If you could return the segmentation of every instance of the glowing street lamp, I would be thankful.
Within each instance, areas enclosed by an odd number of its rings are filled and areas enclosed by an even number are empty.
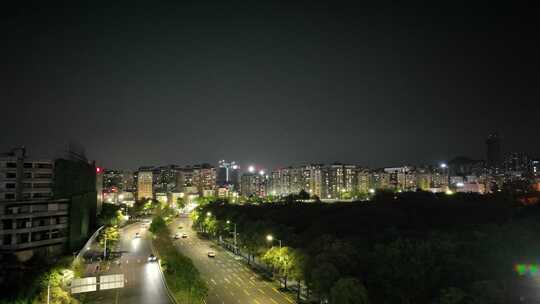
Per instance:
[[[265,173],[265,171],[264,170],[260,170],[259,173],[262,177]]]
[[[375,194],[375,189],[371,188],[369,190],[370,195],[371,194]]]
[[[206,216],[210,217],[212,214],[209,210],[206,214]]]
[[[255,172],[255,167],[252,165],[251,164],[248,168],[248,172],[253,173]]]
[[[271,234],[270,234],[266,236],[266,240],[271,243],[273,242],[274,238]],[[281,240],[277,239],[277,241],[279,242],[279,246],[281,249],[282,245]]]
[[[441,163],[440,166],[440,168],[444,169],[448,167],[446,163]]]

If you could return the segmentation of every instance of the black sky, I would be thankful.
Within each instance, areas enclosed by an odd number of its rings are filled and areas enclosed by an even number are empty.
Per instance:
[[[72,139],[84,144],[89,157],[108,167],[133,168],[143,165],[200,163],[228,159],[271,167],[309,162],[349,162],[374,166],[439,162],[460,155],[483,159],[485,137],[494,130],[504,137],[503,150],[540,155],[539,47],[537,11],[527,6],[485,6],[403,7],[326,5],[316,2],[251,4],[222,1],[218,5],[180,4],[171,5],[141,4],[133,2],[106,7],[21,7],[2,10],[0,71],[2,111],[0,150],[24,144],[33,156],[51,156]]]

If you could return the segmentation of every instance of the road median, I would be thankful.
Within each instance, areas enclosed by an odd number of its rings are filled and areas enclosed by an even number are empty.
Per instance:
[[[170,232],[165,222],[161,217],[157,216],[154,219],[150,228],[152,235],[152,244],[160,263],[166,282],[167,287],[177,303],[203,303],[208,291],[206,284],[202,279],[199,272],[190,259],[177,251],[173,244],[173,240],[170,236]]]

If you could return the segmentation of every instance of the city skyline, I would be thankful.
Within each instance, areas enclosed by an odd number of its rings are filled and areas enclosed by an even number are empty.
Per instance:
[[[5,88],[0,94],[7,115],[0,121],[0,128],[9,130],[0,139],[0,150],[22,145],[34,153],[48,157],[69,140],[77,140],[105,167],[132,168],[145,163],[194,163],[202,160],[235,159],[244,163],[260,163],[272,167],[303,162],[362,162],[369,166],[382,166],[400,163],[434,163],[461,154],[480,160],[485,154],[483,143],[487,134],[496,131],[503,137],[503,146],[534,155],[540,155],[540,143],[530,138],[539,131],[538,80],[538,46],[535,42],[535,27],[523,23],[535,17],[523,6],[460,7],[455,4],[436,7],[385,7],[375,4],[364,7],[259,3],[251,6],[241,6],[228,3],[215,6],[179,4],[175,6],[155,5],[128,7],[118,4],[103,9],[96,6],[57,9],[40,4],[36,7],[21,7],[6,11],[2,29],[6,43],[0,52],[3,68],[1,78]]]

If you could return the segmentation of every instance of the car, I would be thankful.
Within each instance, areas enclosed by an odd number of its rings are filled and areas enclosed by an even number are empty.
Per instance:
[[[214,258],[216,255],[214,251],[209,251],[208,253],[208,257]]]
[[[183,238],[187,238],[188,237],[186,233],[183,233],[181,237]]]
[[[150,254],[148,258],[148,262],[155,262],[157,261],[157,257],[153,254]]]
[[[140,233],[138,232],[135,233],[135,238],[140,238]]]

